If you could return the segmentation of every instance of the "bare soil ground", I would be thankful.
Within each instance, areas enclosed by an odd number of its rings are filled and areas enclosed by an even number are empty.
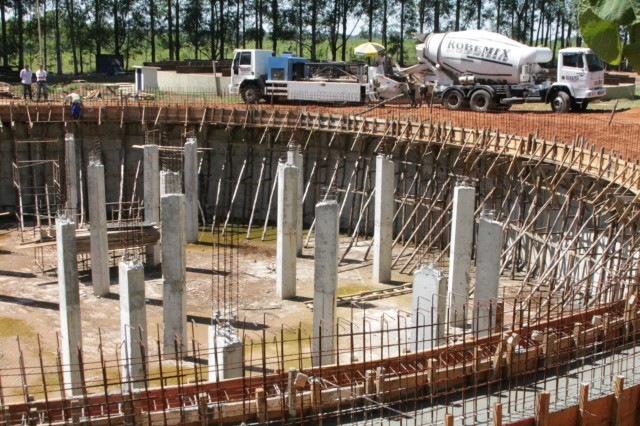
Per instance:
[[[219,285],[238,286],[238,329],[245,342],[259,342],[264,337],[269,340],[283,332],[289,339],[296,336],[295,329],[301,327],[307,336],[312,332],[313,312],[303,303],[313,299],[313,239],[309,248],[304,248],[304,258],[298,259],[297,298],[293,300],[278,300],[275,290],[275,233],[271,229],[264,241],[240,239],[240,247],[227,255],[227,260],[234,258],[231,275],[219,274],[225,258],[218,258],[218,252],[208,243],[187,245],[187,299],[189,340],[193,337],[200,347],[208,348],[207,335],[212,313],[220,306],[216,303],[215,289]],[[50,370],[55,366],[57,341],[60,330],[58,285],[57,278],[53,273],[42,274],[34,264],[34,253],[30,250],[19,250],[19,236],[13,223],[5,221],[0,227],[0,376],[5,398],[15,401],[20,399],[22,390],[18,367],[21,353],[26,366],[33,367],[29,381],[32,385],[41,383],[38,372],[40,341],[45,369]],[[114,360],[120,344],[120,329],[117,267],[111,267],[111,294],[107,297],[98,297],[92,294],[90,271],[80,271],[80,295],[84,357],[87,365],[99,361],[99,347],[101,338],[105,357]],[[393,287],[411,279],[408,275],[393,274],[394,283],[386,285],[371,282],[371,262],[361,260],[370,241],[362,241],[354,249],[340,268],[338,295]],[[146,303],[150,356],[156,355],[156,340],[162,337],[162,285],[161,272],[159,268],[146,268]],[[362,322],[363,315],[375,321],[385,314],[396,318],[398,308],[409,312],[411,303],[410,294],[393,298],[384,299],[356,308],[338,308],[338,316]],[[258,352],[246,355],[248,361],[258,365],[261,358]],[[55,262],[55,252],[47,257],[49,263]],[[342,250],[349,241],[346,237],[341,246]],[[201,232],[201,240],[211,239]],[[110,375],[118,374],[111,370]]]

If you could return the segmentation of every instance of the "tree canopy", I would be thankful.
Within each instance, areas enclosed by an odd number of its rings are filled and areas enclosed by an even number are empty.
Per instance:
[[[380,42],[386,46],[393,59],[403,64],[415,61],[413,32],[440,32],[479,28],[499,32],[529,45],[547,45],[555,51],[576,35],[577,24],[570,0],[240,0],[0,0],[1,41],[0,54],[3,65],[22,66],[26,63],[44,62],[52,71],[82,73],[92,69],[96,54],[123,54],[126,68],[144,61],[191,59],[218,59],[231,57],[234,48],[255,48],[272,49],[279,53],[288,49],[314,60],[350,60],[354,38]],[[39,14],[44,48],[39,52],[37,18]],[[614,0],[602,0],[602,9],[612,14],[604,4]],[[617,13],[630,22],[628,13]]]

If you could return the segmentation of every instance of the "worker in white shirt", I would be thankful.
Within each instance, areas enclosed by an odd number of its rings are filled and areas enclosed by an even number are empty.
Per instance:
[[[21,81],[23,88],[23,97],[25,101],[28,93],[29,99],[32,100],[32,83],[33,73],[30,69],[30,67],[27,63],[21,71],[20,70],[20,75]]]
[[[69,102],[71,106],[71,113],[73,118],[76,119],[80,118],[82,107],[82,100],[81,96],[73,92],[69,94],[64,98],[64,106]]]
[[[45,100],[49,99],[48,98],[47,83],[47,72],[42,64],[41,64],[38,71],[36,72],[37,92],[37,100],[40,101],[42,94]]]

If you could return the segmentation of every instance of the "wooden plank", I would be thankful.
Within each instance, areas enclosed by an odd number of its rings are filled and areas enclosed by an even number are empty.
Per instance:
[[[604,397],[588,401],[587,409],[583,413],[583,425],[585,424],[591,426],[608,426],[612,424],[612,409],[615,402],[615,398],[614,395],[609,395]]]
[[[579,415],[579,410],[577,406],[572,406],[556,412],[550,413],[549,418],[549,425],[560,425],[567,426],[576,425],[578,421]]]

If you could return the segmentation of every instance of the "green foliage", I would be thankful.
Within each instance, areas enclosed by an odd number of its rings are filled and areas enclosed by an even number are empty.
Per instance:
[[[586,43],[605,61],[614,65],[619,63],[624,53],[635,71],[640,71],[640,0],[580,0],[578,22],[581,33]],[[623,47],[620,42],[619,30],[621,26],[626,27],[630,35],[629,44]]]
[[[590,8],[600,19],[613,23],[621,25],[629,25],[637,21],[637,17],[640,16],[640,3],[636,0],[588,0]],[[580,2],[584,3],[585,1]]]
[[[578,18],[581,33],[586,43],[606,62],[615,65],[620,62],[622,54],[622,49],[617,25],[611,23],[598,17],[588,5],[586,0],[581,2]]]

